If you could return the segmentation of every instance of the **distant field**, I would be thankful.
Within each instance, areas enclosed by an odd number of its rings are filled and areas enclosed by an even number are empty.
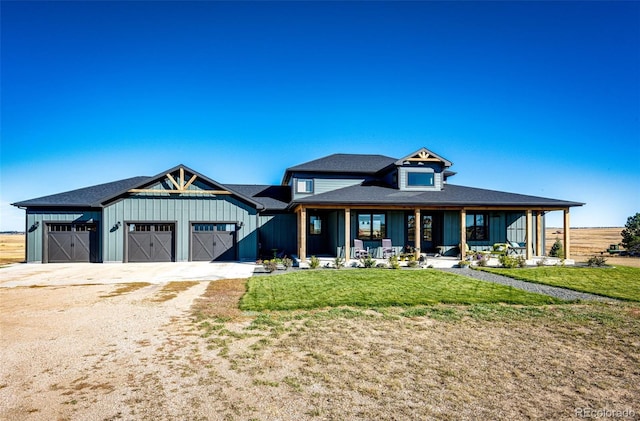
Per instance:
[[[0,264],[23,262],[25,257],[25,234],[0,234]]]

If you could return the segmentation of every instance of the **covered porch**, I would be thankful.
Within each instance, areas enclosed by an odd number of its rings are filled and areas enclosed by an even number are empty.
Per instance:
[[[382,240],[390,238],[394,252],[399,255],[413,252],[417,260],[422,256],[435,262],[440,258],[444,261],[464,259],[470,253],[491,251],[495,243],[512,244],[511,252],[521,255],[530,263],[545,256],[544,221],[545,212],[562,211],[564,216],[563,242],[566,259],[570,259],[570,207],[527,207],[505,206],[479,207],[466,206],[452,207],[406,206],[372,206],[298,205],[295,209],[297,225],[297,247],[298,259],[303,262],[310,256],[331,258],[342,257],[348,262],[357,258],[354,249],[354,239],[359,239],[372,258],[383,259]]]

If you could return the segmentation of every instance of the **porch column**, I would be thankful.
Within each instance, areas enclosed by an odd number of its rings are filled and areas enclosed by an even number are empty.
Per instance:
[[[564,243],[565,259],[570,259],[570,216],[569,207],[564,210],[564,225],[563,229],[564,237]]]
[[[461,208],[460,213],[460,252],[461,260],[464,260],[466,256],[466,210]]]
[[[419,208],[416,208],[415,211],[415,242],[414,246],[416,250],[416,258],[419,258],[418,250],[421,246],[421,227],[422,223],[421,218],[421,212]]]
[[[299,257],[300,261],[306,261],[306,232],[307,228],[306,219],[306,208],[300,206],[298,214],[298,243]]]
[[[536,214],[536,250],[535,252],[536,256],[544,256],[544,250],[542,240],[543,235],[542,222],[542,218],[543,212],[539,210]]]
[[[344,250],[345,260],[347,263],[350,259],[350,238],[351,234],[350,221],[350,208],[345,208],[344,213],[345,220],[344,225],[345,229],[344,234],[345,239],[344,246]]]
[[[526,211],[526,259],[528,260],[532,259],[533,248],[532,221],[532,210],[528,209]]]

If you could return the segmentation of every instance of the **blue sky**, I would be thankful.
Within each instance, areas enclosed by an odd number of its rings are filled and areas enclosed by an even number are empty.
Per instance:
[[[572,210],[572,226],[621,226],[640,209],[640,2],[317,2],[3,2],[1,11],[1,111],[0,230],[24,230],[24,211],[11,207],[9,203],[138,175],[154,175],[182,163],[222,183],[279,184],[285,168],[336,152],[381,154],[400,158],[424,146],[454,163],[451,183],[588,203]],[[561,213],[550,213],[547,225],[560,226]]]

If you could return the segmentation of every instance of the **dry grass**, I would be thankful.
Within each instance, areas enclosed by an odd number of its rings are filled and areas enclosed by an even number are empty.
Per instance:
[[[24,262],[25,258],[25,234],[0,234],[0,265],[5,264]]]
[[[153,297],[149,301],[156,302],[165,302],[177,297],[181,292],[185,291],[194,286],[200,282],[194,281],[177,281],[173,282],[170,282],[163,286],[161,290]]]
[[[192,307],[192,312],[196,319],[205,319],[209,318],[220,319],[236,319],[240,318],[242,314],[238,304],[240,299],[244,294],[246,290],[246,279],[224,279],[210,283],[203,295],[195,301]]]
[[[571,257],[579,262],[584,262],[590,257],[595,255],[600,256],[603,252],[608,264],[640,267],[640,258],[624,256],[611,256],[605,251],[609,248],[611,244],[617,244],[622,241],[621,232],[623,227],[615,227],[611,228],[572,228],[570,232],[571,246]],[[548,228],[545,233],[546,239],[545,250],[548,252],[557,238],[562,239],[562,228]]]
[[[362,310],[347,307],[309,312],[262,312],[248,324],[247,319],[216,320],[212,323],[198,321],[206,346],[200,358],[216,368],[205,381],[216,384],[233,379],[221,392],[221,396],[236,396],[234,401],[219,400],[218,414],[232,418],[323,419],[452,419],[573,419],[578,408],[600,408],[637,411],[637,398],[640,394],[640,373],[637,369],[639,363],[640,309],[632,305],[574,305],[531,307],[496,305],[452,306],[439,305],[426,308]],[[214,292],[228,298],[217,302],[212,314],[234,314],[236,306],[231,298],[238,293],[239,281],[227,292],[221,283]],[[201,316],[206,309],[200,301],[194,309]]]
[[[140,289],[151,285],[150,283],[144,282],[136,282],[130,283],[120,285],[116,289],[105,295],[101,295],[100,298],[109,298],[118,296],[130,293]]]

